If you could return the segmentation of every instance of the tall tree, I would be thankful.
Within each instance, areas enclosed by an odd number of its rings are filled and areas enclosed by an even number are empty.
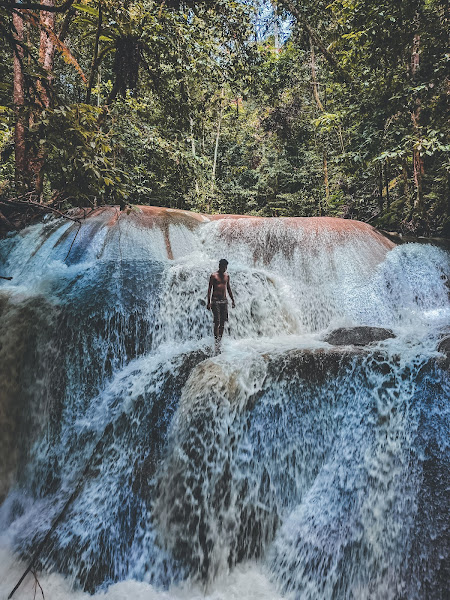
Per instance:
[[[23,191],[26,184],[28,167],[27,161],[26,142],[26,125],[25,102],[24,58],[24,24],[23,19],[19,11],[14,11],[12,18],[14,33],[13,60],[14,64],[13,69],[13,98],[15,114],[15,132],[14,136],[15,150],[15,159],[16,183],[19,191]]]

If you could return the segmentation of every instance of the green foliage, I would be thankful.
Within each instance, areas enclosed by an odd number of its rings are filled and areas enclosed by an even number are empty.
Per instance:
[[[114,144],[113,131],[104,132],[98,122],[103,109],[83,104],[75,104],[44,111],[31,130],[30,142],[41,147],[45,154],[44,171],[53,189],[62,191],[65,198],[69,198],[73,204],[82,204],[87,202],[111,202],[120,201],[126,197],[126,183],[128,176],[117,164],[115,155],[118,149]]]
[[[289,39],[278,52],[272,31],[255,41],[261,2],[220,0],[214,2],[79,0],[70,15],[58,15],[54,33],[58,35],[65,26],[69,31],[51,72],[51,107],[44,110],[37,100],[36,89],[47,75],[39,62],[39,31],[27,21],[24,69],[26,82],[27,146],[31,159],[41,157],[46,201],[57,191],[73,204],[123,202],[163,205],[201,211],[236,212],[269,216],[324,215],[358,218],[386,228],[430,234],[449,234],[448,110],[446,103],[447,45],[446,6],[441,0],[416,0],[406,3],[389,0],[338,0],[323,2],[290,2],[297,11]],[[16,120],[12,98],[14,32],[7,9],[0,9],[9,24],[0,35],[0,150],[3,158],[0,173],[1,188],[14,179],[14,124]],[[274,18],[286,17],[286,3],[279,0]],[[89,82],[88,91],[77,69],[84,71]],[[336,64],[347,73],[349,82],[344,82]],[[325,53],[334,55],[334,64]]]

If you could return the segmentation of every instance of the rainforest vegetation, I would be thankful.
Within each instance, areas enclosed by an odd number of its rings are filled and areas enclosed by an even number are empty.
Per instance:
[[[450,236],[448,136],[448,8],[445,0],[280,0],[276,1],[238,0],[77,0],[0,0],[0,225],[5,234],[45,211],[64,213],[72,207],[149,204],[206,212],[243,213],[265,216],[337,216],[360,219],[384,229],[423,235]]]

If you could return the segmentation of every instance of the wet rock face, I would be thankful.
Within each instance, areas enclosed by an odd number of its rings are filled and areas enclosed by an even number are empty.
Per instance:
[[[338,346],[349,345],[364,346],[384,340],[395,337],[392,331],[389,329],[365,326],[358,326],[360,327],[344,328],[339,328],[333,331],[324,338],[327,343]]]
[[[15,480],[16,472],[28,459],[28,452],[50,419],[49,398],[57,385],[57,381],[61,378],[53,344],[50,343],[51,325],[59,319],[59,309],[41,296],[28,297],[18,295],[15,299],[8,292],[0,292],[0,490],[0,505]]]
[[[450,370],[450,335],[446,335],[446,336],[442,338],[437,347],[438,352],[440,352],[443,356],[438,358],[437,363],[439,367],[443,369]]]
[[[265,354],[237,363],[222,356],[201,362],[193,369],[182,394],[177,414],[172,422],[171,437],[165,458],[158,468],[153,506],[153,522],[158,530],[159,542],[186,566],[192,577],[210,582],[223,566],[261,557],[275,536],[285,509],[293,503],[312,482],[329,451],[344,411],[335,416],[336,407],[344,403],[342,380],[356,369],[361,369],[370,355],[376,364],[386,365],[380,352],[372,353],[362,348],[309,349],[305,348]],[[294,438],[299,442],[298,447],[291,442]]]
[[[388,582],[391,590],[399,587],[396,578],[413,591],[404,598],[440,597],[446,583],[440,572],[445,543],[434,534],[435,525],[448,513],[444,507],[444,453],[439,442],[444,420],[428,417],[430,402],[441,403],[447,389],[442,372],[436,375],[432,359],[424,357],[424,362],[403,366],[401,358],[393,359],[386,351],[358,346],[346,347],[286,350],[256,354],[246,358],[223,354],[196,364],[186,383],[171,428],[168,447],[156,470],[152,517],[160,545],[171,552],[193,578],[209,583],[223,570],[238,563],[266,556],[281,590],[301,598],[309,585],[313,591],[307,598],[349,598],[360,573],[374,581],[373,589],[384,589],[385,575],[380,573],[380,562],[387,556],[386,565],[397,562]],[[431,556],[433,573],[425,597],[414,592],[425,578],[419,550],[410,554],[405,539]],[[373,547],[374,532],[392,552],[375,553]]]

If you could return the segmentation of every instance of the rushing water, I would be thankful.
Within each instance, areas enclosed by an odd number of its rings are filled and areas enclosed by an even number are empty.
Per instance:
[[[0,413],[1,449],[0,478],[0,591],[6,597],[75,488],[78,492],[45,546],[36,565],[45,594],[52,598],[163,599],[233,599],[444,599],[449,581],[449,379],[436,348],[442,335],[449,332],[449,254],[431,245],[408,244],[396,248],[366,224],[335,219],[209,219],[179,211],[146,209],[125,214],[109,208],[92,215],[81,225],[53,219],[0,242],[0,274],[14,277],[0,284]],[[236,301],[219,355],[213,357],[211,315],[205,310],[208,276],[226,256]],[[391,328],[396,337],[367,347],[331,346],[322,340],[331,329],[360,325]],[[14,597],[30,598],[36,582],[30,574]]]

